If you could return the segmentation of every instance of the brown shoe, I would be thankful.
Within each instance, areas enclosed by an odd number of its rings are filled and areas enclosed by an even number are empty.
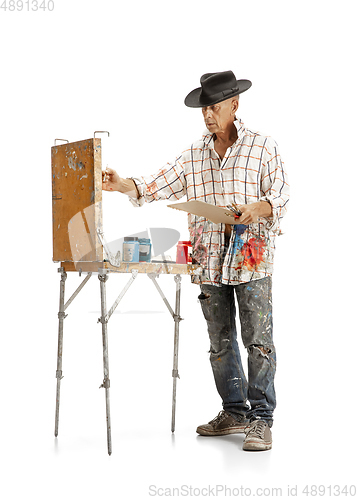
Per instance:
[[[245,430],[246,437],[245,437],[243,445],[243,450],[250,451],[261,451],[268,450],[272,448],[272,435],[271,430],[268,424],[263,420],[255,420],[248,425]]]
[[[243,433],[245,428],[249,424],[248,420],[242,417],[240,420],[236,419],[229,414],[223,409],[216,417],[207,424],[200,425],[196,430],[197,433],[204,436],[218,436],[239,433]]]

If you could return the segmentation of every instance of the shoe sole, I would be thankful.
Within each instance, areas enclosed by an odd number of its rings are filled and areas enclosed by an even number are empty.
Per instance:
[[[244,442],[243,446],[243,450],[246,451],[264,451],[272,449],[272,442],[270,443],[265,443],[254,441],[250,441],[252,442]]]
[[[244,433],[245,426],[241,428],[239,427],[235,427],[225,430],[218,430],[220,431],[210,430],[204,429],[200,427],[197,428],[196,431],[199,435],[206,436],[218,436],[234,434]]]

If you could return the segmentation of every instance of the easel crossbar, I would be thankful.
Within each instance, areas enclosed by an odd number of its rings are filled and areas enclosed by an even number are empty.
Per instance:
[[[160,286],[156,280],[157,275],[152,273],[151,273],[147,275],[152,281],[159,293],[164,302],[168,309],[175,322],[179,322],[183,319],[179,315],[175,314],[163,292]]]
[[[120,302],[138,274],[138,270],[132,270],[132,275],[130,279],[120,294],[107,314],[104,319],[105,322],[109,322],[108,321]]]
[[[64,310],[68,309],[67,308],[72,302],[92,276],[92,272],[91,271],[81,283],[76,290],[69,299],[64,306]]]

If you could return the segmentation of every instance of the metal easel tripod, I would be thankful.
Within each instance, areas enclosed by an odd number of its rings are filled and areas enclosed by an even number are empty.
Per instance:
[[[106,284],[110,272],[119,272],[110,269],[98,268],[98,278],[100,282],[101,306],[101,315],[98,321],[102,326],[103,364],[104,379],[100,387],[105,389],[106,411],[107,441],[108,454],[111,455],[112,451],[111,425],[110,408],[110,395],[109,391],[110,387],[109,368],[108,341],[108,331],[107,326],[110,318],[121,300],[138,275],[138,269],[131,269],[131,277],[108,312],[107,313]],[[61,273],[60,290],[58,340],[57,365],[56,376],[57,380],[56,397],[55,436],[58,437],[59,421],[60,395],[61,381],[63,377],[62,367],[63,345],[63,332],[64,320],[67,316],[65,311],[92,276],[93,272],[89,272],[67,302],[65,304],[65,284],[67,277],[67,273],[63,266],[57,270]],[[175,274],[174,278],[176,285],[175,309],[174,312],[158,283],[156,279],[160,274],[153,272],[147,274],[154,284],[174,320],[174,347],[172,375],[173,379],[172,406],[171,432],[175,432],[176,394],[177,377],[179,379],[178,366],[179,324],[182,319],[180,316],[181,274]]]

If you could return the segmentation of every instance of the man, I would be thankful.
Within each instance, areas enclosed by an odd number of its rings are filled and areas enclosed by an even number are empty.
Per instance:
[[[164,199],[179,199],[186,194],[188,200],[199,200],[223,207],[234,204],[241,213],[236,225],[215,224],[205,218],[189,214],[189,229],[193,250],[193,262],[199,263],[203,269],[203,275],[191,277],[193,282],[200,284],[201,290],[199,297],[203,313],[207,323],[210,342],[210,360],[217,389],[222,399],[223,409],[212,421],[197,428],[199,435],[214,436],[245,432],[243,450],[266,450],[272,447],[271,429],[276,401],[274,382],[276,355],[272,333],[272,274],[276,235],[280,234],[280,221],[286,212],[289,195],[287,177],[276,143],[270,138],[248,129],[236,117],[240,94],[252,87],[249,80],[237,80],[232,71],[218,72],[201,76],[201,86],[188,94],[185,100],[187,106],[201,108],[207,129],[202,138],[181,154],[173,164],[168,164],[153,176],[122,179],[111,169],[102,189],[122,192],[129,195],[133,204],[140,206],[147,202]],[[237,343],[234,294],[237,298],[243,343],[248,353],[248,382],[245,376]]]

